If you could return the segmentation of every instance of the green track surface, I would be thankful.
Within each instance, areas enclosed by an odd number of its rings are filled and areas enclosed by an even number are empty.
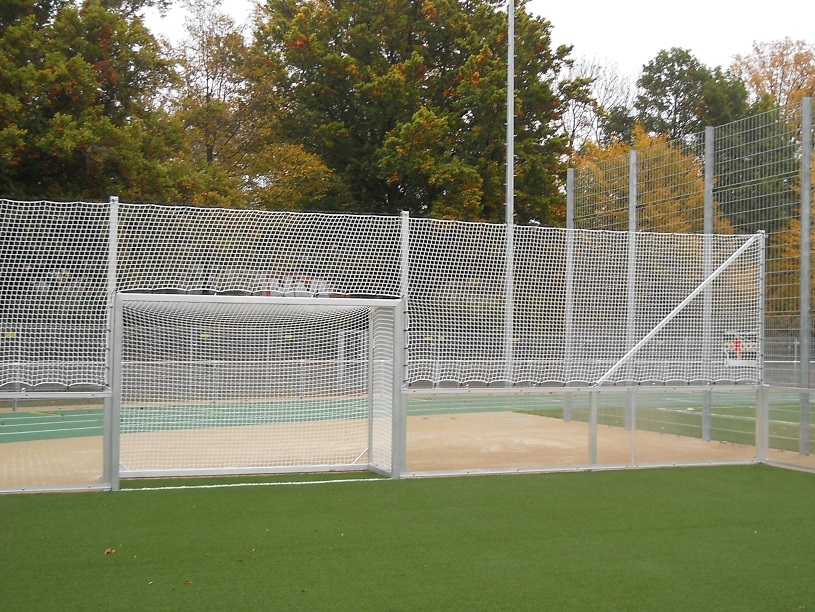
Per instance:
[[[473,610],[791,611],[815,609],[814,505],[815,475],[764,466],[717,467],[337,483],[191,490],[125,491],[117,493],[0,495],[0,570],[4,610]]]
[[[121,432],[169,430],[240,426],[297,421],[364,418],[367,413],[366,399],[353,399],[229,403],[219,402],[182,405],[147,405],[122,410]],[[468,394],[407,395],[408,416],[465,412],[513,411],[564,419],[563,398],[561,394]],[[8,442],[102,435],[103,415],[101,409],[81,409],[71,410],[45,409],[32,411],[0,411],[0,443]],[[638,429],[698,438],[702,436],[702,393],[673,392],[669,393],[639,393],[636,400],[636,425]],[[714,394],[711,412],[711,431],[714,440],[751,445],[755,445],[755,392]],[[770,447],[798,451],[799,399],[795,393],[771,393],[770,398]],[[598,400],[598,423],[622,428],[626,425],[625,396],[620,393],[601,393]],[[578,421],[589,421],[589,396],[584,393],[574,397],[571,419]],[[815,422],[810,427],[811,452],[815,454]]]
[[[23,412],[17,411],[0,413],[0,443],[9,442],[15,442],[89,436],[100,436],[103,432],[103,413],[101,409],[87,409],[85,410],[51,410]]]

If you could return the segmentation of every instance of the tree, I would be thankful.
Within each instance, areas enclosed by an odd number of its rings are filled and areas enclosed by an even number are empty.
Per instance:
[[[815,46],[802,40],[794,41],[788,38],[766,43],[754,43],[752,54],[736,56],[731,68],[734,73],[738,74],[745,83],[754,101],[768,98],[781,107],[799,102],[802,97],[815,95]]]
[[[0,7],[0,36],[7,27],[19,23],[23,20],[29,17],[33,17],[36,27],[42,27],[54,19],[54,16],[71,0],[6,0]]]
[[[198,180],[190,192],[190,203],[200,205],[218,205],[230,207],[242,207],[247,204],[241,189],[242,163],[246,155],[244,139],[247,132],[241,122],[241,109],[245,94],[243,66],[247,56],[247,49],[243,36],[232,19],[221,12],[221,1],[183,0],[189,14],[185,22],[186,37],[174,51],[181,78],[181,86],[169,102],[172,112],[183,127],[189,164],[197,170]]]
[[[632,145],[621,140],[605,146],[594,143],[587,144],[575,162],[578,169],[577,194],[579,199],[592,204],[594,210],[583,210],[582,216],[591,216],[599,227],[623,230],[628,226],[628,153],[632,147],[638,152],[637,198],[637,230],[682,233],[703,232],[704,168],[700,159],[691,151],[685,149],[681,141],[671,141],[664,135],[651,135],[638,123],[632,132],[633,140]],[[714,204],[714,232],[719,233],[733,233],[733,227]]]
[[[217,205],[235,207],[306,209],[321,208],[332,195],[335,184],[332,173],[317,155],[311,154],[298,144],[285,141],[280,134],[280,118],[285,112],[285,103],[280,91],[281,69],[279,63],[259,55],[232,19],[221,11],[221,0],[183,0],[189,15],[186,21],[186,37],[174,51],[183,83],[170,102],[173,113],[183,125],[189,164],[196,169],[198,179],[190,193],[190,202],[197,205]]]
[[[617,104],[603,110],[598,120],[599,138],[598,143],[607,146],[617,142],[622,142],[633,145],[635,128],[638,124],[636,116],[631,106],[621,104]]]
[[[688,50],[673,48],[667,51],[660,51],[654,60],[645,65],[637,86],[639,91],[634,105],[638,119],[652,133],[666,134],[670,139],[678,139],[701,131],[707,126],[721,125],[746,116],[748,111],[747,92],[742,82],[735,76],[718,68],[711,70],[699,62]]]
[[[795,338],[800,325],[800,286],[801,268],[800,264],[801,222],[799,217],[791,217],[785,220],[780,230],[770,235],[767,263],[767,316],[772,322],[771,328]],[[815,269],[811,269],[810,288],[812,292],[811,299],[815,299]],[[815,240],[815,227],[811,232],[810,241]]]
[[[38,7],[37,3],[19,3],[0,32],[0,143],[2,147],[0,190],[10,196],[31,197],[106,199],[111,193],[134,199],[164,200],[177,196],[183,169],[177,164],[177,151],[182,145],[179,131],[171,118],[155,108],[156,97],[172,78],[170,63],[162,56],[160,47],[133,12],[148,3],[87,0],[81,3],[55,2]]]
[[[620,136],[629,141],[630,131],[633,126],[633,118],[628,129],[623,128],[618,118],[623,116],[630,117],[632,104],[632,83],[619,70],[616,64],[601,64],[596,58],[590,59],[583,57],[575,61],[568,74],[573,80],[582,79],[590,86],[590,95],[588,99],[579,98],[569,101],[567,108],[562,117],[563,129],[569,138],[571,149],[578,150],[587,141],[609,143],[616,137]]]
[[[496,0],[455,1],[451,0],[362,0],[352,3],[309,0],[267,0],[257,37],[268,59],[282,63],[285,80],[283,96],[290,105],[283,124],[285,141],[301,142],[308,152],[318,155],[341,181],[351,198],[336,204],[339,209],[392,213],[405,208],[415,214],[493,220],[504,219],[506,60],[506,17]],[[528,15],[521,4],[516,21],[517,40],[516,201],[517,221],[552,222],[562,204],[557,180],[569,146],[559,131],[556,125],[568,99],[585,93],[585,88],[562,77],[568,62],[568,47],[551,49],[549,22]]]

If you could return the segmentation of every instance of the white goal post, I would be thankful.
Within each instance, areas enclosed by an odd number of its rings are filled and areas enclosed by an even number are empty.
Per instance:
[[[163,477],[362,470],[400,478],[405,465],[404,362],[405,346],[404,303],[394,299],[301,298],[210,295],[119,293],[115,296],[112,371],[112,405],[106,423],[105,480],[118,489],[120,477]]]

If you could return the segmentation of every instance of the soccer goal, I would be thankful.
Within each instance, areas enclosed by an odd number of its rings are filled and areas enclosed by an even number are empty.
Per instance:
[[[402,394],[404,375],[404,312],[402,301],[331,298],[293,298],[118,293],[115,301],[112,376],[113,399],[109,417],[106,472],[114,489],[120,477],[192,476],[361,470],[397,477],[403,472],[405,458],[405,424]]]

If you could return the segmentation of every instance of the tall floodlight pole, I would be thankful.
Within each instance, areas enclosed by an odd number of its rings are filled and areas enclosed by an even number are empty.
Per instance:
[[[504,342],[505,378],[508,386],[513,385],[513,366],[514,288],[514,137],[514,69],[515,7],[514,0],[508,0],[507,12],[508,20],[507,93],[506,180],[506,260]]]

